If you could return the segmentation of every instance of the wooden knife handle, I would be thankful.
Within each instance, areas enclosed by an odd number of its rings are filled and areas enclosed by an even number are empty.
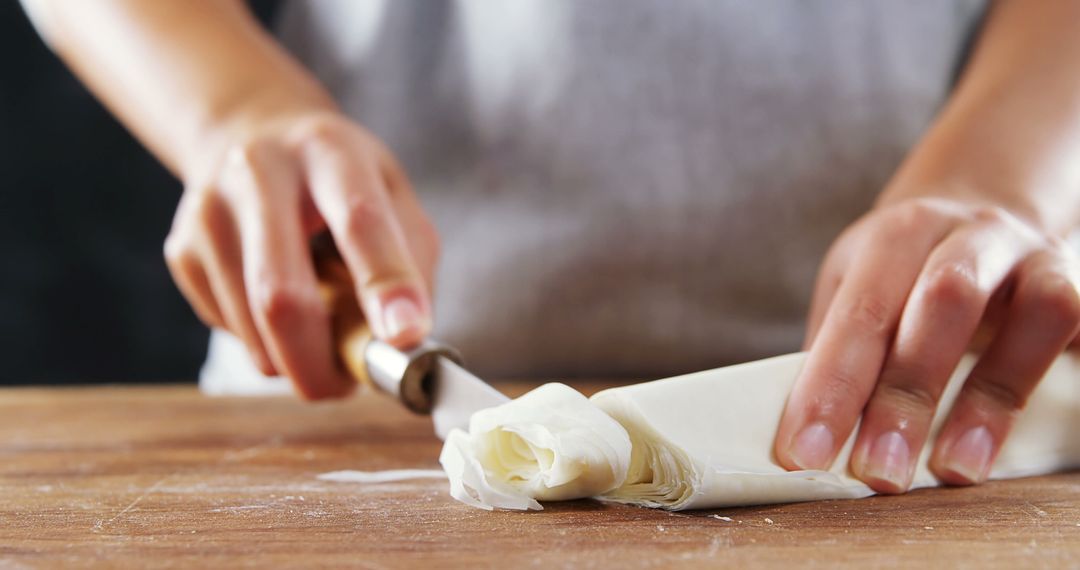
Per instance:
[[[330,310],[333,341],[335,345],[335,352],[343,369],[363,386],[371,387],[373,383],[369,375],[365,356],[367,348],[373,337],[356,298],[355,289],[350,273],[328,234],[324,234],[313,240],[312,247],[320,293],[325,303]]]
[[[436,384],[434,376],[440,365],[440,359],[448,359],[460,365],[462,360],[455,349],[427,338],[410,349],[402,350],[374,338],[356,299],[355,289],[350,273],[329,236],[325,234],[313,240],[312,246],[321,294],[330,311],[333,339],[340,364],[346,372],[364,386],[377,388],[394,396],[409,409],[417,413],[425,414],[430,412],[435,400]]]

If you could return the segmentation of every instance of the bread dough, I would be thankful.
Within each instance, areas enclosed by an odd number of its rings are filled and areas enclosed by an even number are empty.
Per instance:
[[[560,500],[591,497],[623,503],[677,510],[862,497],[875,493],[850,473],[848,465],[856,431],[849,437],[833,467],[827,471],[787,471],[773,459],[773,443],[786,400],[805,360],[804,352],[657,381],[602,391],[589,399],[563,384],[547,384],[502,406],[475,413],[467,431],[456,430],[449,435],[440,459],[450,479],[453,497],[480,508],[541,509],[538,500]],[[991,478],[1000,479],[1046,473],[1080,465],[1080,358],[1069,353],[1058,358],[1018,419],[991,472]],[[929,442],[933,441],[976,357],[967,355],[954,372],[935,417]],[[927,466],[931,447],[927,444],[920,456],[912,488],[940,485]]]
[[[626,429],[577,391],[563,384],[551,382],[505,404],[477,412],[470,418],[469,433],[454,428],[449,434],[439,459],[451,482],[451,494],[463,502],[481,508],[528,509],[541,510],[538,500],[566,500],[604,494],[622,485],[628,473],[631,459],[631,443]]]

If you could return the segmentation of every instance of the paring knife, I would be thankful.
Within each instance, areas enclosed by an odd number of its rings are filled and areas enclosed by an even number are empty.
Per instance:
[[[443,440],[452,428],[466,428],[473,412],[504,403],[510,399],[462,367],[462,359],[456,350],[429,339],[407,351],[402,351],[372,336],[357,302],[351,276],[328,236],[318,238],[312,243],[322,295],[331,311],[334,341],[341,363],[351,376],[363,384],[373,386],[395,397],[407,408],[415,413],[432,415],[436,435]]]

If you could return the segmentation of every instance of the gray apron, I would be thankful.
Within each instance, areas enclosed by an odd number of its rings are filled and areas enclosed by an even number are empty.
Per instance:
[[[284,43],[328,85],[347,113],[383,138],[402,160],[445,242],[436,293],[436,336],[460,349],[474,371],[489,377],[659,377],[797,350],[817,267],[832,239],[866,210],[945,100],[984,9],[982,1],[796,0],[785,1],[533,0],[416,1],[302,0],[285,5],[279,31]]]

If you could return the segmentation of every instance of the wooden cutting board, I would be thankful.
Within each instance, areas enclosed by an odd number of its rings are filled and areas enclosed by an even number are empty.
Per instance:
[[[316,474],[341,469],[437,468],[439,445],[427,424],[380,395],[366,394],[345,402],[309,405],[287,398],[203,398],[193,387],[0,389],[0,568],[85,566],[165,567],[243,566],[277,567],[351,565],[374,568],[431,565],[437,567],[577,567],[622,568],[732,565],[733,569],[785,565],[869,568],[887,566],[1080,567],[1080,473],[987,484],[978,488],[917,491],[905,496],[685,513],[672,513],[584,501],[550,505],[538,513],[487,512],[466,507],[448,498],[445,481],[425,480],[374,485],[319,481]],[[518,394],[529,386],[516,384],[502,389]],[[605,385],[584,383],[577,386],[591,392]]]

